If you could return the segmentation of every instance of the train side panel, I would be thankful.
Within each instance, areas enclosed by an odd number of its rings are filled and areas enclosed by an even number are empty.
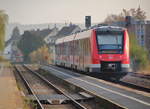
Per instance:
[[[74,64],[76,67],[76,69],[84,71],[88,71],[89,70],[89,66],[91,63],[91,47],[90,49],[91,45],[90,47],[91,43],[90,45],[91,30],[84,32],[80,34],[77,34],[74,40],[75,45],[75,49],[76,53],[74,56],[75,61]]]

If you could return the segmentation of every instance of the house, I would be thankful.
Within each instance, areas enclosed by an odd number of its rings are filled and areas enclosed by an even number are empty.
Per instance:
[[[71,24],[68,26],[61,27],[63,28],[59,31],[57,27],[56,29],[56,26],[53,28],[51,33],[47,36],[46,36],[44,40],[46,44],[50,45],[54,45],[55,44],[55,40],[59,39],[57,38],[65,37],[66,36],[74,33],[81,30],[79,26],[72,24]]]
[[[53,42],[53,37],[57,35],[58,31],[59,31],[57,27],[55,26],[51,31],[44,39],[45,43],[48,44],[52,42]]]

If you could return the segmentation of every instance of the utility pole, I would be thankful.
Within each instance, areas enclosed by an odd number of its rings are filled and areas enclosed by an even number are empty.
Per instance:
[[[139,7],[137,8],[140,8],[141,0],[139,0]]]

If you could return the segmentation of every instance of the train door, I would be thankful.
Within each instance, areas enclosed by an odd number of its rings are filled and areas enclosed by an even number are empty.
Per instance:
[[[74,40],[74,67],[76,70],[79,66],[79,40]]]
[[[83,40],[79,40],[79,69],[82,70],[84,69],[84,40],[82,39]]]

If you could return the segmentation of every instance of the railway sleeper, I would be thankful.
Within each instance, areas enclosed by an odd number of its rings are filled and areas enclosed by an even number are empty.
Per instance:
[[[38,99],[41,101],[43,101],[43,103],[56,104],[60,104],[69,103],[71,100],[64,95],[62,94],[52,94],[54,95],[48,94],[39,94],[41,95],[37,95]],[[76,100],[77,101],[85,101],[93,99],[94,97],[84,92],[81,92],[77,94],[67,94]],[[36,100],[34,96],[32,95],[28,95],[27,97],[32,100],[34,100],[32,101]]]

